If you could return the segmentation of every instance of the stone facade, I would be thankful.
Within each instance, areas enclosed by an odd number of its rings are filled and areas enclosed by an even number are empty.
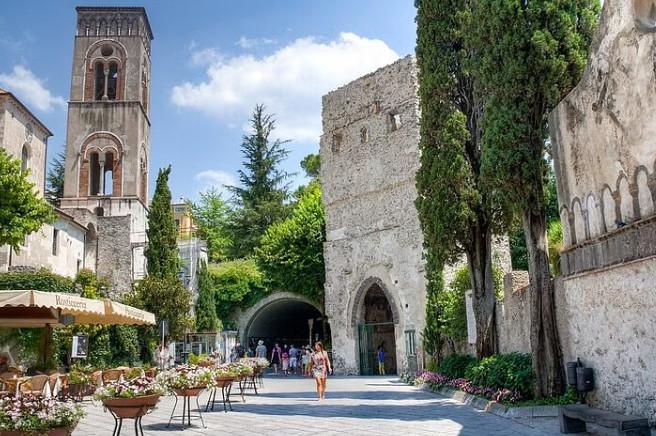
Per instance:
[[[74,48],[67,131],[66,166],[64,197],[61,201],[62,209],[73,215],[84,215],[85,223],[94,221],[80,210],[87,210],[97,216],[94,225],[98,273],[109,278],[114,291],[121,293],[130,290],[133,281],[141,278],[145,273],[145,259],[143,254],[146,241],[150,120],[148,115],[151,62],[151,45],[152,35],[145,9],[140,7],[77,7],[77,26]]]
[[[402,372],[407,366],[404,332],[413,330],[417,342],[424,325],[425,295],[424,264],[422,258],[422,235],[414,201],[416,197],[415,174],[419,167],[419,131],[416,63],[414,57],[407,57],[323,96],[323,133],[320,144],[322,189],[326,213],[327,240],[324,247],[326,270],[326,314],[331,325],[333,352],[336,371],[350,374],[359,373],[358,324],[365,322],[362,313],[366,294],[374,286],[382,289],[390,306],[394,325],[395,350],[396,366]]]
[[[85,241],[87,229],[68,214],[56,209],[57,219],[53,224],[44,224],[40,230],[26,236],[25,243],[18,252],[7,246],[0,247],[0,272],[20,270],[37,270],[44,267],[58,274],[73,277],[81,268],[85,267]],[[47,140],[52,134],[15,96],[8,91],[0,89],[0,147],[4,148],[10,156],[21,161],[24,168],[29,169],[29,176],[40,196],[44,196],[45,186],[47,150]]]
[[[656,131],[656,96],[654,60],[656,37],[653,12],[656,5],[652,0],[605,0],[602,17],[585,75],[577,88],[551,113],[550,122],[565,244],[562,260],[563,279],[556,282],[556,298],[560,331],[565,360],[579,358],[595,370],[595,391],[589,398],[593,404],[616,411],[646,416],[656,423],[656,378],[656,295],[653,284],[656,278],[656,224],[654,204],[656,196],[656,147],[652,144]]]

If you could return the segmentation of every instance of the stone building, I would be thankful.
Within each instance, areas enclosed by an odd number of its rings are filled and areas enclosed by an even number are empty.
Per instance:
[[[95,260],[98,274],[109,279],[114,291],[120,293],[128,291],[133,282],[145,275],[145,248],[148,204],[148,179],[150,123],[149,116],[149,98],[152,34],[145,9],[141,7],[78,7],[68,116],[66,150],[66,174],[61,208],[89,228],[90,235],[87,239],[87,258]]]
[[[415,174],[419,167],[419,140],[417,74],[415,59],[409,56],[323,96],[323,134],[320,141],[321,177],[326,216],[326,240],[324,250],[326,269],[325,302],[326,314],[331,325],[333,353],[336,371],[349,374],[366,374],[374,372],[375,349],[382,343],[387,352],[386,367],[390,373],[400,372],[408,367],[408,360],[415,361],[419,335],[424,326],[425,292],[424,264],[422,258],[422,234],[414,202],[416,197]]]
[[[20,270],[33,270],[45,267],[58,274],[73,277],[81,268],[85,267],[85,238],[87,229],[72,217],[56,207],[57,220],[52,224],[46,224],[38,231],[26,236],[25,241],[19,251],[14,250],[7,246],[0,246],[0,272]],[[47,138],[53,135],[44,124],[35,117],[27,107],[10,92],[0,88],[0,147],[5,149],[10,156],[21,161],[23,170],[29,170],[29,179],[33,183],[40,196],[44,196],[47,152]]]
[[[595,391],[590,397],[593,402],[609,409],[650,417],[652,423],[656,421],[656,296],[656,215],[654,205],[656,198],[656,82],[654,56],[656,47],[655,2],[651,0],[606,0],[586,71],[582,80],[551,114],[550,123],[565,245],[562,255],[563,278],[557,289],[558,318],[566,361],[579,358],[595,370]]]

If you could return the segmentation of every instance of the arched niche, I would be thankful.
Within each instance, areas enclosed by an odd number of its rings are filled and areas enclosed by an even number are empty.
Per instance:
[[[588,224],[589,234],[591,238],[593,238],[600,235],[603,231],[602,227],[600,210],[598,202],[592,193],[587,198],[586,203],[586,207],[588,219]]]
[[[611,231],[617,228],[616,204],[609,186],[605,186],[602,192],[603,216],[607,231]]]
[[[654,204],[652,194],[648,182],[648,176],[646,168],[642,167],[636,171],[636,183],[638,190],[638,200],[640,211],[640,218],[646,218],[654,214]]]
[[[587,239],[585,229],[585,224],[582,207],[579,199],[575,197],[572,208],[574,216],[574,226],[575,236],[577,243],[579,243]]]
[[[634,210],[633,202],[633,198],[630,191],[629,183],[626,177],[622,176],[618,181],[618,190],[620,198],[620,207],[621,219],[624,224],[627,224],[633,221],[635,217]]]

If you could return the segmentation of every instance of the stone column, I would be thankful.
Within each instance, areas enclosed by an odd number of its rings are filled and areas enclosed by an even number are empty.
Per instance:
[[[105,160],[106,158],[104,154],[99,154],[99,174],[98,195],[104,195],[105,191],[104,187],[105,167]]]
[[[109,72],[109,68],[104,68],[104,88],[103,93],[102,100],[108,100],[108,86]]]

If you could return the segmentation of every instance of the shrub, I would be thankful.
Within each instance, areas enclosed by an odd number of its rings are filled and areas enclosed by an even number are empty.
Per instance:
[[[465,354],[452,354],[443,359],[438,366],[438,372],[447,377],[455,379],[465,377],[465,373],[468,368],[476,363],[476,359],[469,355]]]
[[[0,273],[0,290],[35,290],[47,292],[60,292],[69,293],[74,291],[73,281],[69,278],[53,273],[45,268],[35,272],[18,272]]]
[[[473,385],[499,389],[507,389],[520,392],[523,399],[528,399],[532,397],[533,385],[534,379],[530,354],[514,353],[508,353],[510,354],[496,355],[485,358],[476,364],[469,367],[465,372],[465,376]]]

